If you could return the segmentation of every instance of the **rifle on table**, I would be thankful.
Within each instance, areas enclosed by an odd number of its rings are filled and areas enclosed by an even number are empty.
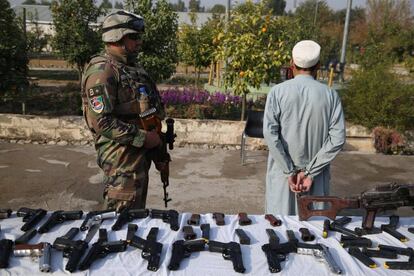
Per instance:
[[[392,184],[381,185],[369,190],[362,192],[360,196],[348,198],[342,198],[331,196],[299,196],[298,198],[299,220],[306,220],[313,216],[324,216],[334,220],[340,210],[349,208],[354,209],[365,209],[366,212],[363,217],[362,228],[369,230],[373,229],[375,218],[378,211],[393,210],[405,206],[414,206],[414,184],[402,184],[390,183]],[[317,202],[330,203],[330,208],[326,209],[312,209],[312,204]]]
[[[166,188],[169,186],[169,162],[171,162],[171,158],[168,152],[167,147],[168,143],[168,150],[173,150],[174,146],[173,146],[175,139],[176,135],[174,132],[174,120],[171,118],[166,119],[167,131],[164,133],[162,133],[161,128],[161,121],[156,115],[157,111],[156,108],[151,108],[144,112],[139,115],[141,124],[144,130],[150,131],[155,129],[160,136],[161,140],[161,144],[156,150],[153,154],[152,158],[157,168],[160,172],[161,177],[161,181],[163,185],[163,191],[164,195],[163,200],[166,209],[168,206],[168,202],[172,200],[170,199]],[[158,165],[163,162],[163,166],[161,169]]]

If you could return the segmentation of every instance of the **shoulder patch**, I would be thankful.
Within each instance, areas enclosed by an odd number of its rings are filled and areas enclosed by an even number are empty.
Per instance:
[[[97,96],[90,98],[89,103],[93,111],[99,114],[100,113],[104,110],[104,104],[103,97],[101,96]]]
[[[102,84],[91,87],[91,88],[88,89],[87,93],[88,97],[100,96],[105,94],[105,86]]]
[[[87,95],[91,109],[95,112],[99,114],[100,112],[101,114],[105,107],[104,99],[105,93],[105,87],[102,83],[101,85],[97,85],[92,87],[87,90]]]

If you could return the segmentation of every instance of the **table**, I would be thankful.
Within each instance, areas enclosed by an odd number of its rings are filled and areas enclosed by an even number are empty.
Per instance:
[[[290,229],[294,231],[298,239],[300,238],[299,228],[306,227],[316,236],[316,242],[324,244],[329,247],[334,258],[343,270],[343,275],[398,275],[413,275],[414,271],[388,270],[383,267],[384,259],[374,259],[380,267],[373,269],[368,268],[347,253],[339,243],[340,233],[330,232],[327,239],[321,238],[324,218],[320,217],[312,218],[308,221],[298,221],[297,216],[276,216],[284,222],[278,227],[272,227],[263,215],[249,215],[253,223],[246,226],[238,226],[238,215],[225,215],[226,226],[217,226],[211,214],[201,214],[201,223],[209,223],[211,228],[210,233],[210,240],[224,242],[239,241],[234,229],[241,228],[250,236],[251,245],[241,245],[244,265],[246,269],[245,275],[276,275],[269,272],[266,258],[261,248],[262,244],[269,243],[265,228],[273,228],[277,233],[281,242],[287,241],[286,230]],[[183,260],[178,271],[169,271],[167,267],[171,256],[172,245],[175,240],[183,239],[182,227],[186,225],[191,213],[181,213],[179,219],[180,231],[171,231],[169,225],[158,219],[145,218],[132,221],[139,227],[136,235],[145,238],[152,227],[159,227],[158,241],[163,244],[160,267],[157,272],[151,272],[147,270],[147,261],[142,259],[140,250],[129,245],[125,252],[112,254],[93,263],[90,270],[73,273],[75,275],[209,275],[219,276],[240,275],[234,271],[231,262],[223,259],[221,254],[207,251],[193,253],[190,257]],[[282,270],[279,275],[331,275],[326,265],[317,261],[314,257],[295,254],[290,254],[287,261],[282,264]],[[365,236],[378,243],[404,247],[409,246],[414,248],[414,234],[408,232],[407,228],[414,225],[414,218],[410,217],[400,218],[400,226],[397,230],[411,239],[407,242],[403,243],[386,233]],[[45,275],[38,270],[38,259],[33,260],[29,257],[19,258],[11,256],[9,268],[0,270],[0,275]],[[72,227],[79,227],[83,220],[68,221],[53,228],[50,232],[35,236],[29,243],[47,242],[53,243],[56,238],[63,235]],[[24,233],[20,229],[23,223],[21,218],[16,216],[15,211],[11,217],[0,221],[1,229],[0,238],[15,239]],[[63,258],[61,252],[52,250],[52,267],[53,275],[66,275],[70,273],[64,270],[67,260]],[[127,225],[117,232],[110,230],[115,219],[104,220],[101,227],[108,229],[108,241],[126,239]],[[351,217],[354,219],[345,227],[352,228],[361,226],[361,217]],[[377,226],[388,222],[388,218],[379,216],[376,220]],[[84,239],[87,232],[80,232],[74,239]],[[200,238],[201,231],[199,226],[193,226],[194,230]],[[400,256],[398,261],[406,261],[408,257]],[[98,239],[96,234],[89,245],[93,244]],[[46,217],[41,221],[40,225],[48,218]]]

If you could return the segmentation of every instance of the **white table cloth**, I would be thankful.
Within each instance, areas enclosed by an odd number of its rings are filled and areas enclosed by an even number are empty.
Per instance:
[[[262,244],[269,243],[265,228],[273,228],[277,233],[281,242],[287,241],[286,232],[287,228],[293,230],[300,241],[299,227],[307,227],[316,237],[315,242],[322,243],[329,247],[332,255],[342,269],[344,275],[414,275],[414,271],[394,270],[388,270],[383,267],[384,259],[374,258],[379,267],[370,269],[351,256],[347,252],[338,242],[341,234],[336,232],[330,232],[327,239],[322,238],[323,217],[312,218],[308,221],[298,221],[297,216],[277,216],[284,222],[278,227],[272,227],[263,215],[249,215],[253,223],[247,226],[238,226],[238,215],[225,215],[226,226],[217,226],[211,214],[201,214],[201,223],[209,223],[211,228],[210,233],[210,240],[222,242],[239,241],[235,233],[235,228],[241,228],[248,234],[251,240],[251,245],[241,245],[244,265],[246,269],[245,275],[276,275],[270,273],[265,255],[261,249]],[[163,244],[160,267],[157,272],[147,271],[147,261],[141,258],[141,250],[129,246],[125,252],[112,254],[93,263],[90,270],[73,273],[75,275],[207,275],[219,276],[240,275],[234,271],[231,261],[224,260],[221,254],[208,251],[207,246],[205,251],[193,253],[190,257],[183,260],[178,271],[171,271],[167,269],[172,251],[172,245],[175,240],[183,239],[182,227],[186,225],[191,213],[181,213],[179,219],[180,231],[172,231],[168,225],[159,219],[144,218],[132,221],[140,227],[135,234],[145,239],[151,227],[159,227],[158,241]],[[290,254],[287,261],[283,262],[280,275],[332,275],[326,265],[317,261],[315,257],[295,254]],[[17,257],[11,256],[9,268],[0,270],[0,275],[46,275],[38,270],[38,259],[33,260],[29,257]],[[414,247],[414,234],[408,232],[407,228],[414,225],[414,218],[410,217],[400,218],[400,225],[397,230],[409,238],[409,242],[403,243],[386,233],[366,236],[377,243],[403,247]],[[79,227],[83,220],[67,221],[55,227],[49,232],[41,235],[37,234],[29,243],[48,242],[52,244],[56,238],[63,235],[72,227]],[[22,218],[16,216],[15,211],[11,218],[0,220],[1,229],[0,238],[15,239],[24,233],[19,229],[23,225]],[[71,273],[64,270],[67,260],[62,258],[62,252],[52,250],[52,275],[63,275]],[[112,232],[111,227],[115,219],[103,221],[101,228],[108,229],[108,241],[126,239],[127,224],[120,231]],[[352,222],[345,226],[350,229],[361,226],[361,217],[353,217]],[[387,217],[378,217],[375,224],[377,226],[389,222]],[[87,232],[80,232],[74,239],[84,239]],[[200,238],[201,231],[199,226],[193,226],[194,230]],[[407,256],[399,256],[398,261],[408,261]],[[90,246],[98,239],[97,233],[88,246]],[[47,220],[46,216],[38,226]]]

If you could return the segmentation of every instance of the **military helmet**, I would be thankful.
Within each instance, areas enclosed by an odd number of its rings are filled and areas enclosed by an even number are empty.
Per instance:
[[[102,29],[102,40],[105,42],[116,42],[122,39],[126,34],[137,33],[144,33],[144,21],[142,17],[138,15],[125,11],[118,11],[111,14],[106,17],[103,22]]]

